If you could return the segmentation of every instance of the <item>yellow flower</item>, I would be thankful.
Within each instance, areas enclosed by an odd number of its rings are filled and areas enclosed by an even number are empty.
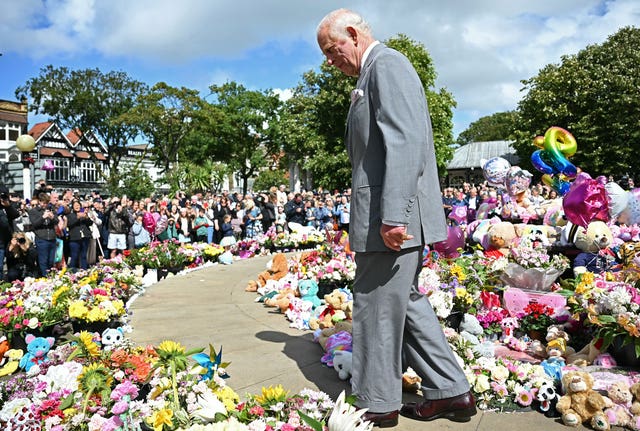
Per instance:
[[[238,402],[240,401],[238,394],[229,387],[225,386],[218,389],[214,392],[223,403],[228,411],[234,411]]]
[[[104,311],[97,307],[95,307],[88,311],[86,315],[86,320],[90,322],[106,321],[108,317],[108,316]]]
[[[79,333],[78,340],[82,345],[87,354],[93,357],[100,356],[100,351],[99,346],[93,340],[93,335],[86,331],[82,331]]]
[[[110,388],[113,380],[110,370],[103,365],[95,362],[84,367],[82,372],[78,377],[78,389],[84,393],[88,393],[91,391],[96,392],[101,390]]]
[[[269,386],[269,388],[262,387],[262,395],[255,398],[258,403],[262,405],[267,404],[276,403],[285,401],[288,395],[288,391],[285,391],[281,384],[275,387]]]
[[[52,298],[52,305],[55,306],[59,297],[64,293],[69,291],[69,287],[67,286],[62,286],[53,293]]]
[[[84,302],[80,300],[76,300],[70,304],[68,309],[69,311],[69,317],[77,319],[84,319],[89,311]]]
[[[585,284],[588,285],[593,284],[595,279],[594,274],[595,273],[590,272],[586,272],[582,274],[581,273],[580,282]]]
[[[453,275],[461,282],[465,280],[466,279],[466,275],[463,268],[458,265],[455,264],[450,267],[450,271],[452,275]]]
[[[171,409],[163,409],[153,413],[151,417],[146,419],[146,422],[153,427],[154,431],[162,431],[165,424],[169,427],[173,426],[172,422],[173,412]]]

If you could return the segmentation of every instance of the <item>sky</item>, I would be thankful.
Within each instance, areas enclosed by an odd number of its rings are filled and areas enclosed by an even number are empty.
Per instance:
[[[423,44],[433,59],[437,74],[436,88],[445,88],[452,93],[457,103],[454,113],[454,136],[465,130],[470,123],[486,115],[515,109],[523,94],[521,81],[535,76],[546,64],[559,64],[562,56],[575,54],[589,45],[601,43],[623,26],[640,26],[640,0],[362,0],[358,1],[310,0],[3,0],[0,17],[0,99],[15,100],[15,90],[47,65],[75,69],[98,68],[103,72],[124,71],[132,78],[151,85],[163,81],[172,86],[196,89],[206,96],[210,85],[234,81],[252,90],[272,89],[286,96],[301,80],[304,72],[317,68],[324,60],[316,43],[316,25],[331,10],[344,7],[357,11],[369,22],[377,39],[384,40],[401,33]],[[46,118],[30,115],[31,125]]]

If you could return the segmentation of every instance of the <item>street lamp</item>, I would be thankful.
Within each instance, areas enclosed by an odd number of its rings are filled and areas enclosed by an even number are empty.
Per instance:
[[[28,154],[33,151],[36,145],[34,138],[27,134],[19,136],[16,142],[16,146],[22,153],[23,175],[23,195],[24,199],[31,199],[32,186],[31,181],[31,167],[33,160]]]

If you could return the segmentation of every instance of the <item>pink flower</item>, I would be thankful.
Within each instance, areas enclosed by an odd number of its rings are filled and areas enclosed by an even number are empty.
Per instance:
[[[265,412],[264,408],[260,406],[254,406],[249,409],[249,413],[252,415],[262,416]]]
[[[516,400],[517,403],[523,406],[530,406],[533,400],[533,397],[530,391],[524,390],[517,395]]]
[[[138,395],[138,389],[130,380],[126,380],[121,383],[117,385],[114,389],[111,394],[111,399],[116,400],[120,399],[126,395],[130,395],[130,399],[135,399]]]
[[[128,402],[124,400],[122,400],[115,403],[112,408],[112,413],[115,415],[119,415],[126,412],[128,410],[129,406],[128,407]]]

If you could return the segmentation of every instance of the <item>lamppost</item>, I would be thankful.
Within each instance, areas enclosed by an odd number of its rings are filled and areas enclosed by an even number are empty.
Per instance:
[[[33,159],[28,155],[35,148],[36,144],[34,138],[27,134],[18,137],[16,141],[16,147],[22,152],[23,176],[23,195],[24,199],[31,199],[32,188],[31,179],[31,166],[33,163]]]

